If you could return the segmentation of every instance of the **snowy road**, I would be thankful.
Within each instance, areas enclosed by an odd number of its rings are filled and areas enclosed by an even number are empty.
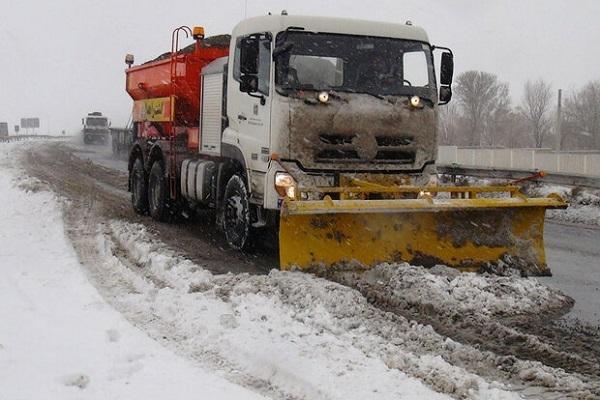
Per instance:
[[[22,247],[4,247],[0,252],[2,275],[0,279],[0,399],[40,397],[22,393],[19,386],[33,375],[56,398],[167,398],[220,398],[201,389],[202,384],[226,398],[319,399],[426,399],[600,398],[600,337],[597,332],[552,322],[550,317],[571,304],[568,298],[539,284],[535,279],[487,277],[444,270],[431,271],[406,265],[384,265],[361,277],[333,276],[345,286],[306,274],[269,271],[277,259],[268,248],[244,255],[228,250],[209,225],[200,221],[175,225],[157,224],[130,211],[122,162],[112,160],[102,149],[43,142],[0,146],[0,192],[13,206],[3,208],[0,238],[26,238]],[[551,282],[580,301],[572,313],[593,322],[593,285],[577,299],[575,282],[565,279],[569,267],[579,272],[583,283],[596,279],[590,271],[596,231],[584,233],[576,228],[548,223],[548,255],[557,280]],[[186,392],[179,391],[177,378],[199,383]],[[157,374],[162,363],[171,366],[172,375]],[[160,381],[163,392],[147,390]],[[42,360],[31,363],[32,352]],[[74,331],[82,338],[69,339]]]
[[[574,307],[569,316],[596,326],[600,326],[600,227],[586,227],[579,225],[572,225],[559,223],[547,222],[545,229],[545,240],[548,262],[553,273],[553,277],[539,278],[545,283],[558,288],[573,298],[576,302]]]

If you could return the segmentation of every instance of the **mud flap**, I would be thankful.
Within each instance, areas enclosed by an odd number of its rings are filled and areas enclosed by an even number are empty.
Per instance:
[[[561,207],[565,204],[558,198],[504,198],[500,199],[455,199],[441,200],[421,199],[399,200],[353,200],[285,201],[280,220],[280,264],[282,269],[300,268],[304,269],[329,267],[339,265],[354,265],[366,268],[385,262],[396,262],[405,261],[415,265],[431,266],[442,264],[468,271],[501,267],[508,264],[529,275],[550,275],[546,262],[543,239],[545,209]]]

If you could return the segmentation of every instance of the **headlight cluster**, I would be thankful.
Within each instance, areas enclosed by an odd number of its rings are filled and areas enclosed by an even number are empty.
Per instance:
[[[278,172],[275,176],[275,188],[277,192],[281,197],[296,198],[296,183],[292,176],[288,173]]]

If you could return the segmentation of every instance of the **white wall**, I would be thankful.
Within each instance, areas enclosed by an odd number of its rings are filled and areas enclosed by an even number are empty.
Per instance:
[[[462,148],[455,146],[440,146],[438,154],[438,164],[456,164],[464,166],[487,167],[502,169],[533,170],[539,169],[549,172],[556,172],[570,174],[577,174],[589,176],[600,176],[600,153],[586,153],[578,152],[574,153],[564,152],[559,153],[542,149],[494,149]]]

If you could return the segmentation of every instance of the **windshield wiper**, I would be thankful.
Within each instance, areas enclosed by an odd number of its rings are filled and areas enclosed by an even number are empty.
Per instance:
[[[347,92],[355,94],[366,94],[379,99],[383,100],[387,99],[385,97],[379,94],[367,91],[358,91],[353,89],[347,88],[341,90],[339,89],[335,89],[338,91],[343,92]]]

